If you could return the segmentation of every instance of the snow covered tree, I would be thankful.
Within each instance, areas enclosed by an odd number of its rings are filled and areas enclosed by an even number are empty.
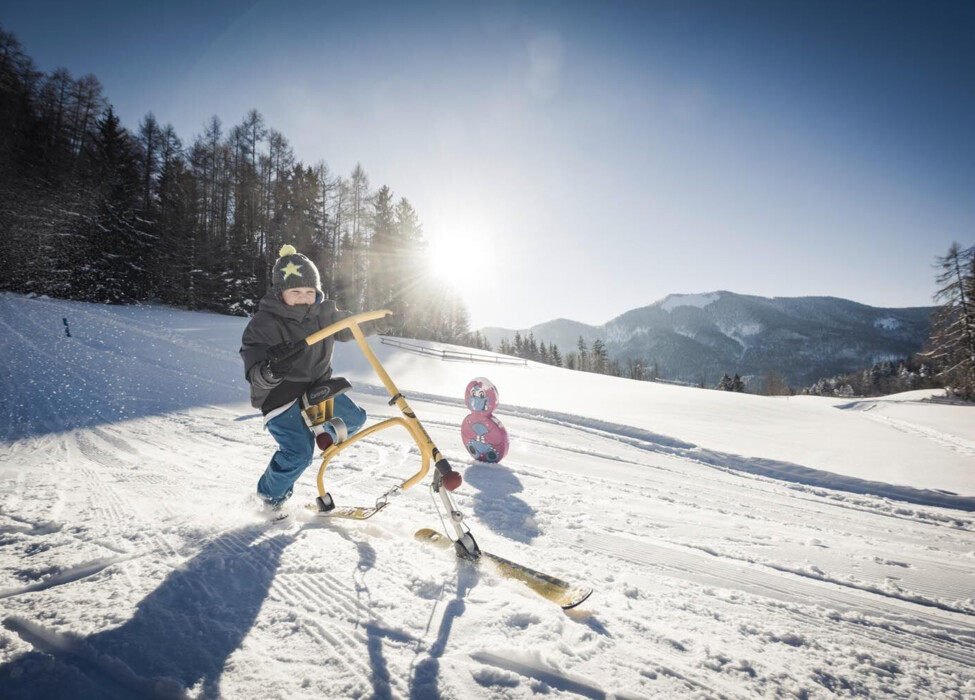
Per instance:
[[[731,386],[730,390],[734,392],[744,392],[746,387],[744,382],[740,376],[740,375],[736,373],[733,378],[731,382]]]
[[[937,259],[941,271],[937,278],[940,287],[934,298],[943,304],[934,315],[930,348],[924,355],[936,361],[940,367],[940,372],[950,392],[965,399],[975,399],[975,246],[963,249],[954,242],[945,256]]]
[[[87,238],[88,242],[87,263],[82,269],[83,298],[91,301],[118,303],[144,298],[149,275],[148,270],[153,238],[135,212],[139,197],[138,154],[131,137],[110,105],[98,124],[98,133],[91,146],[91,171],[89,176],[94,184],[97,210],[95,219],[88,222]]]

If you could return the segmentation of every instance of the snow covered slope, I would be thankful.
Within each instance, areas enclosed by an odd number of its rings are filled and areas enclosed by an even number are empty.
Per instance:
[[[871,695],[929,698],[973,696],[975,686],[975,408],[927,401],[918,394],[847,403],[811,397],[776,399],[641,383],[554,369],[446,362],[371,342],[433,438],[466,478],[455,496],[482,548],[597,589],[587,604],[566,613],[516,583],[498,579],[412,541],[417,527],[440,527],[428,490],[420,485],[394,498],[391,507],[365,524],[297,518],[277,527],[261,522],[249,497],[274,445],[248,400],[236,349],[245,320],[157,308],[111,307],[0,295],[3,409],[0,433],[0,696],[5,697],[456,698],[585,697],[715,697]],[[342,451],[325,476],[339,502],[366,504],[417,469],[418,456],[403,433],[387,431]],[[463,387],[478,374],[494,380],[513,447],[502,465],[471,464],[459,440]],[[355,345],[339,345],[335,366],[356,383],[356,397],[375,419],[395,415]],[[300,481],[297,502],[312,500],[315,466]]]

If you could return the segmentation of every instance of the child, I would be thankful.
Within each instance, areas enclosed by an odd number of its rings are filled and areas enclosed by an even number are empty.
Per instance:
[[[301,396],[312,393],[332,376],[331,359],[334,340],[345,341],[354,339],[351,331],[346,329],[311,346],[298,343],[297,350],[290,345],[333,323],[351,316],[350,312],[337,310],[335,302],[324,298],[317,269],[310,259],[298,253],[292,245],[284,245],[273,267],[271,288],[261,300],[257,311],[244,330],[240,351],[250,388],[251,404],[263,412],[266,427],[279,445],[257,485],[257,492],[269,507],[277,511],[291,495],[294,484],[313,459],[316,441],[302,414]],[[343,421],[348,435],[354,434],[365,423],[366,413],[344,393],[334,397],[333,416],[341,420],[325,424],[326,433],[318,437],[318,444],[323,449],[339,439],[336,429]],[[370,333],[385,332],[374,325]]]

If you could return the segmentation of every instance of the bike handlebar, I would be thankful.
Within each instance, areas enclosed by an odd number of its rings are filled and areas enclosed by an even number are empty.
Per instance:
[[[303,341],[309,346],[321,341],[328,337],[353,326],[357,326],[361,323],[380,319],[394,313],[386,308],[381,310],[369,311],[356,314],[334,323],[306,337]]]

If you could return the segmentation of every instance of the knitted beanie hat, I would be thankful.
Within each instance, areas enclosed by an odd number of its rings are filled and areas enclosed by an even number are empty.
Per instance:
[[[321,296],[321,285],[319,272],[313,262],[305,256],[297,252],[292,245],[287,244],[282,246],[279,252],[279,257],[274,264],[272,274],[272,289],[279,294],[284,290],[292,288],[303,287],[314,288]]]

